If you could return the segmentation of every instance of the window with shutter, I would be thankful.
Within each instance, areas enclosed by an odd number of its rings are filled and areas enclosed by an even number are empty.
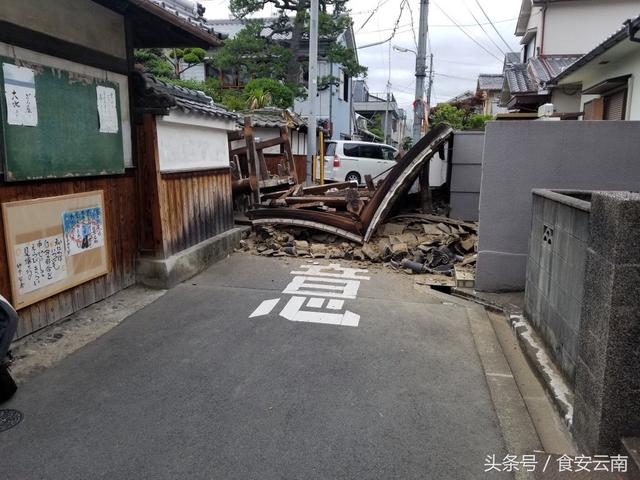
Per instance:
[[[626,96],[627,90],[623,89],[611,94],[604,96],[604,120],[624,120],[625,116]]]
[[[603,120],[604,114],[604,98],[600,97],[588,102],[584,104],[584,120]]]

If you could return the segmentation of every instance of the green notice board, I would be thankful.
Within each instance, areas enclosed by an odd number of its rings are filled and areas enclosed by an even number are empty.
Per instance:
[[[74,73],[43,65],[23,62],[0,56],[0,101],[2,116],[0,124],[2,144],[1,149],[5,180],[12,181],[114,174],[124,172],[124,159],[119,85],[113,82]]]

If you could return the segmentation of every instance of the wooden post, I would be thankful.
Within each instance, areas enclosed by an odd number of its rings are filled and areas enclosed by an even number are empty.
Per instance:
[[[260,203],[260,191],[258,181],[258,172],[259,168],[257,154],[256,154],[251,117],[247,116],[244,121],[244,133],[247,149],[247,155],[249,171],[249,176],[251,179],[251,184],[257,186],[255,190],[252,193],[251,199],[254,206]]]

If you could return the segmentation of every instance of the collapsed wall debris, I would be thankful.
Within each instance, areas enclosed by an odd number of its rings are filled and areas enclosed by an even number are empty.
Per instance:
[[[260,199],[247,214],[253,225],[285,225],[306,227],[334,234],[360,244],[368,242],[398,200],[407,193],[427,162],[438,152],[444,155],[445,144],[452,139],[453,131],[450,126],[442,124],[435,127],[398,161],[381,183],[376,187],[371,179],[367,179],[367,186],[362,188],[347,182],[320,186],[304,187],[288,185],[280,190],[257,195]]]
[[[418,178],[424,167],[437,152],[443,157],[446,145],[452,141],[453,131],[449,125],[437,125],[400,159],[377,186],[368,175],[365,179],[366,186],[360,187],[354,182],[343,182],[305,187],[295,181],[269,191],[252,192],[252,208],[245,213],[254,227],[254,233],[242,242],[242,249],[266,256],[291,256],[307,258],[339,258],[385,264],[400,271],[420,275],[424,284],[433,285],[472,287],[473,283],[477,244],[477,224],[429,214],[406,214],[397,216],[383,223],[389,214]],[[255,183],[247,182],[248,188]],[[250,132],[246,132],[245,137],[250,137]]]

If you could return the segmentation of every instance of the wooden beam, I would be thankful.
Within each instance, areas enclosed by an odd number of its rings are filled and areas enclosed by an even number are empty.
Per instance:
[[[329,190],[335,189],[340,190],[351,188],[357,188],[357,182],[353,181],[349,181],[347,182],[339,182],[316,186],[312,186],[303,188],[304,194],[318,194],[323,193]]]

